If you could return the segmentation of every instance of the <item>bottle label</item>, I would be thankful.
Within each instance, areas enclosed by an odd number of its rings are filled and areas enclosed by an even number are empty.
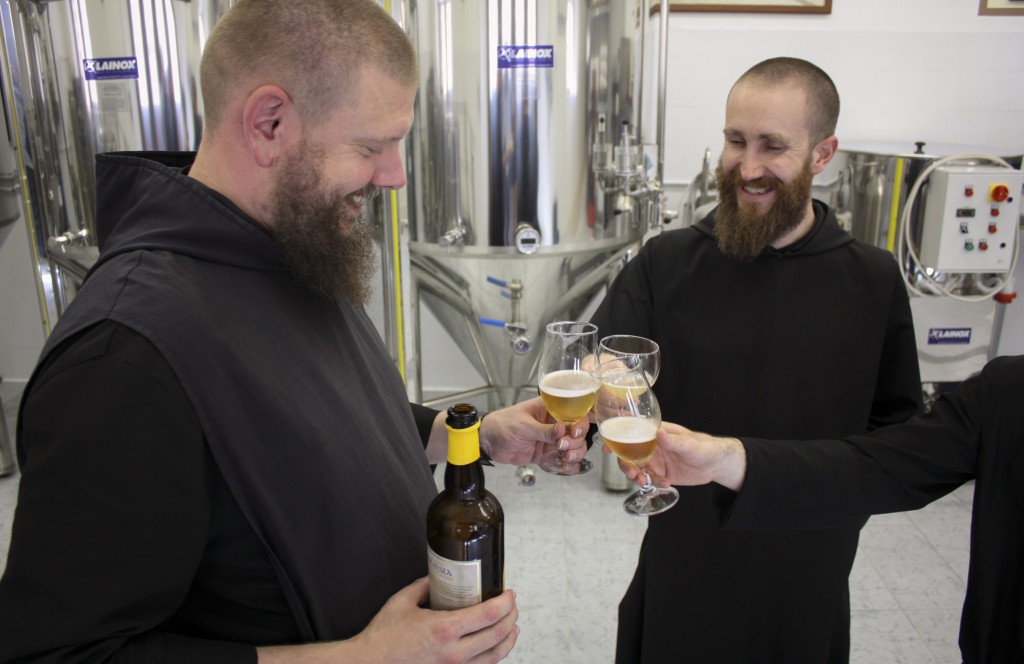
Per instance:
[[[456,561],[441,557],[428,546],[428,565],[429,571],[430,605],[431,609],[450,610],[464,608],[480,603],[482,599],[482,561]]]

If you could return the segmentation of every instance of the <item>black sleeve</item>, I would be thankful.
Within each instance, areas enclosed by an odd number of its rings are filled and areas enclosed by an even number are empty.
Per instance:
[[[410,402],[410,406],[415,420],[417,429],[420,436],[425,449],[429,440],[433,424],[439,411],[422,405]]]
[[[868,429],[873,430],[887,425],[901,423],[922,411],[921,381],[915,333],[908,293],[897,266],[893,264],[886,266],[893,274],[893,286],[886,335],[879,365]]]
[[[730,528],[807,528],[830,527],[850,519],[875,514],[918,509],[947,494],[976,476],[986,408],[999,402],[984,384],[984,374],[964,382],[954,393],[941,397],[931,411],[906,422],[838,441],[782,441],[742,438],[749,459],[746,480],[724,522]]]
[[[208,464],[201,428],[170,369],[147,341],[113,324],[103,323],[77,338],[32,380],[24,397],[19,422],[19,450],[22,474],[7,567],[0,584],[0,661],[63,662],[90,661],[177,664],[205,661],[254,664],[257,658],[254,647],[192,638],[160,630],[185,597],[204,550],[210,514]]]

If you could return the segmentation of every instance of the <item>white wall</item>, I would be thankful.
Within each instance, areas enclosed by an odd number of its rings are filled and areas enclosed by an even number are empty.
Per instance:
[[[751,65],[770,56],[787,55],[808,58],[829,72],[839,88],[843,106],[837,133],[842,141],[913,141],[1000,148],[1018,154],[1024,151],[1024,17],[978,17],[978,0],[833,0],[832,15],[671,13],[670,24],[665,173],[674,196],[681,196],[685,185],[700,169],[705,147],[718,159],[725,97],[734,80]],[[42,339],[38,328],[26,330],[25,320],[38,316],[28,259],[20,267],[11,255],[28,252],[27,241],[12,234],[0,251],[0,375],[8,379],[26,378]],[[423,319],[423,377],[424,389],[466,388],[482,381],[429,313]],[[1000,352],[1007,354],[1024,354],[1024,295],[1008,308]],[[1018,287],[1024,291],[1024,277],[1018,276]],[[657,15],[650,26],[656,34]]]
[[[734,80],[753,64],[766,58],[783,55],[808,59],[829,72],[841,93],[842,108],[837,133],[841,141],[906,141],[911,148],[916,141],[1011,148],[1019,152],[1024,146],[1024,17],[977,17],[978,0],[834,0],[831,15],[783,15],[720,13],[671,13],[670,24],[666,144],[666,180],[689,180],[699,169],[705,147],[711,147],[715,159],[719,153],[725,98]]]

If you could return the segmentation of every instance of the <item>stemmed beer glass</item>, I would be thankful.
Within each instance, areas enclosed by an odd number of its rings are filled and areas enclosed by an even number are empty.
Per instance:
[[[571,321],[548,323],[537,370],[539,392],[546,408],[553,418],[569,426],[586,417],[593,405],[596,396],[597,382],[590,372],[595,363],[598,327],[590,323]],[[588,472],[593,464],[586,458],[576,461],[567,460],[562,451],[553,451],[542,456],[537,465],[548,473],[560,475],[578,475]]]
[[[599,344],[599,362],[620,358],[635,358],[629,361],[630,366],[634,366],[643,370],[650,386],[654,385],[660,371],[661,357],[659,345],[654,341],[640,336],[620,334],[603,337]],[[593,435],[592,443],[599,446],[604,443],[602,435],[598,432]]]
[[[678,491],[672,487],[658,488],[654,486],[646,467],[657,446],[657,431],[661,424],[660,406],[650,386],[643,363],[637,357],[626,356],[601,362],[592,372],[599,385],[594,411],[597,423],[605,444],[621,459],[637,467],[644,476],[645,482],[641,488],[627,497],[622,504],[626,512],[635,516],[650,516],[670,509],[678,500]]]
[[[629,356],[636,357],[641,363],[649,384],[653,386],[657,379],[660,371],[661,357],[659,345],[654,341],[643,337],[632,335],[611,335],[601,339],[599,346],[599,357],[601,361]]]

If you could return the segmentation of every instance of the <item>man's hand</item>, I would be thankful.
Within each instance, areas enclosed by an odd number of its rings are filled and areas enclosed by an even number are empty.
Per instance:
[[[481,446],[494,461],[518,465],[536,463],[544,453],[556,448],[566,452],[567,460],[580,460],[586,453],[585,437],[589,427],[589,420],[585,418],[568,427],[552,420],[540,398],[538,397],[489,413],[483,421],[480,432]]]
[[[429,597],[428,578],[422,578],[393,595],[361,633],[346,641],[258,649],[258,664],[320,663],[347,664],[367,664],[385,662],[393,664],[437,664],[453,662],[469,664],[493,664],[505,658],[515,645],[519,632],[516,623],[518,616],[514,593],[509,589],[497,597],[468,608],[451,611],[437,611],[423,608]]]
[[[664,422],[658,432],[658,446],[648,465],[652,480],[658,486],[692,486],[714,482],[738,492],[742,486],[746,471],[746,450],[738,439],[713,437],[706,434],[691,431],[679,425],[669,422]],[[639,473],[635,467],[620,460],[620,466],[630,478],[641,483],[638,479]]]

